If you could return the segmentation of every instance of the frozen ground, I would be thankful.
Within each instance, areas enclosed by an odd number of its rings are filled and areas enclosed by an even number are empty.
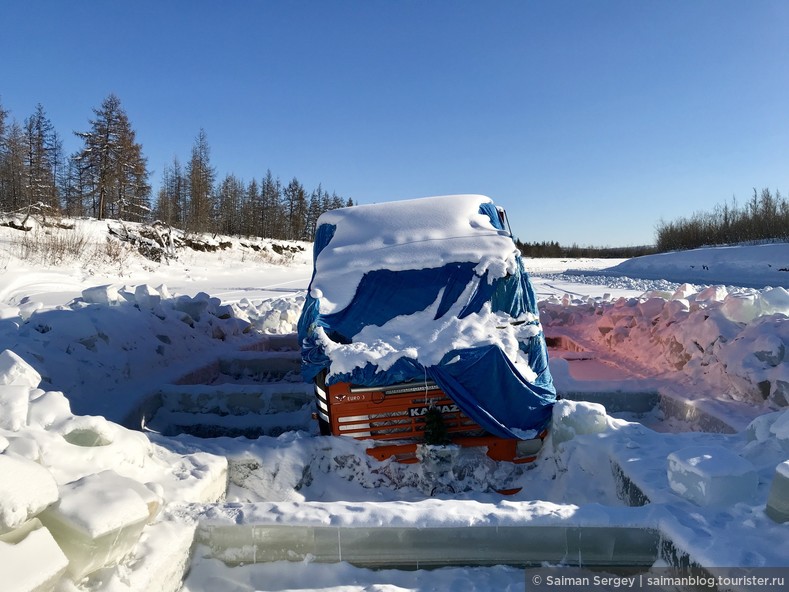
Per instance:
[[[512,567],[445,567],[433,570],[372,570],[347,563],[320,563],[313,554],[285,549],[288,560],[249,564],[243,538],[286,526],[312,533],[335,527],[339,536],[381,527],[447,532],[495,527],[573,529],[634,527],[662,533],[678,552],[705,566],[789,567],[789,524],[776,522],[764,513],[778,466],[789,458],[789,374],[784,356],[789,339],[789,294],[784,289],[789,245],[770,245],[769,266],[759,248],[706,250],[623,263],[613,271],[599,272],[620,262],[593,260],[525,260],[540,300],[543,328],[551,341],[552,369],[559,391],[569,399],[556,406],[553,433],[534,466],[496,465],[472,450],[448,463],[433,455],[417,466],[373,461],[362,442],[317,436],[309,418],[308,395],[290,371],[292,343],[276,337],[292,333],[312,269],[308,244],[287,251],[266,241],[234,241],[213,252],[182,250],[166,263],[153,263],[107,235],[107,223],[81,221],[75,230],[36,229],[27,233],[0,226],[0,390],[0,576],[29,590],[48,579],[61,591],[177,589],[189,563],[184,590],[523,590],[524,570]],[[67,573],[64,559],[61,541],[81,538],[97,548],[111,535],[117,556],[106,555],[109,567],[95,571],[87,559]],[[33,235],[84,238],[77,256],[34,248]],[[250,411],[247,389],[266,393],[266,409]],[[153,421],[146,433],[120,427],[143,415]],[[233,393],[236,407],[215,397],[217,389]],[[699,283],[698,269],[717,273],[709,283]],[[521,487],[505,498],[494,490]],[[218,533],[240,531],[222,543]],[[263,544],[254,552],[277,554]],[[280,431],[277,421],[296,429]]]

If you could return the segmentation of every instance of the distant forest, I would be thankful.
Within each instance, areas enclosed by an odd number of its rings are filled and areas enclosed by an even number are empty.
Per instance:
[[[84,131],[74,132],[82,141],[82,146],[73,155],[64,155],[61,137],[40,104],[21,124],[0,106],[0,212],[28,212],[36,210],[47,214],[149,222],[157,219],[186,231],[253,236],[290,240],[313,240],[316,222],[321,213],[331,209],[353,205],[353,201],[323,190],[321,185],[309,192],[295,177],[285,185],[268,170],[261,179],[246,182],[230,174],[219,177],[210,160],[210,149],[205,131],[201,129],[194,142],[189,159],[184,164],[176,157],[164,168],[159,191],[153,197],[147,160],[130,121],[117,96],[110,94],[94,112]]]
[[[769,189],[763,189],[759,192],[754,188],[753,194],[750,200],[741,207],[733,197],[732,202],[717,206],[710,212],[698,212],[687,218],[681,218],[668,222],[661,220],[656,227],[656,247],[660,251],[682,250],[708,246],[777,241],[789,241],[789,203],[777,190],[774,195]]]
[[[516,240],[516,244],[523,256],[539,258],[630,258],[655,253],[655,247],[651,246],[607,247],[579,246],[575,244],[569,247],[561,245],[557,242],[545,241],[541,242],[527,243]]]
[[[558,242],[524,243],[516,241],[521,253],[526,257],[587,258],[628,258],[661,252],[692,249],[701,247],[776,241],[789,241],[789,203],[777,190],[774,194],[766,188],[760,191],[754,190],[751,199],[741,207],[733,197],[731,202],[718,205],[710,212],[698,212],[687,218],[683,217],[669,222],[662,220],[657,224],[655,245],[617,248],[597,247],[561,246]]]

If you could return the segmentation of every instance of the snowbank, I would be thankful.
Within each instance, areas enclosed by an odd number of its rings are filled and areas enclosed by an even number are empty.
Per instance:
[[[713,247],[657,254],[633,258],[597,273],[612,276],[626,276],[651,280],[667,280],[681,283],[686,282],[708,285],[713,284],[731,285],[761,289],[768,286],[789,288],[789,243],[774,243],[758,245],[742,245],[727,247]]]
[[[701,289],[684,283],[675,292],[651,292],[636,298],[610,300],[587,298],[554,298],[541,303],[542,320],[547,333],[556,332],[568,334],[638,363],[653,375],[682,376],[699,385],[704,385],[703,394],[715,388],[726,397],[758,405],[766,403],[778,408],[789,405],[789,366],[784,359],[789,345],[789,294],[784,288],[749,289],[714,286]]]

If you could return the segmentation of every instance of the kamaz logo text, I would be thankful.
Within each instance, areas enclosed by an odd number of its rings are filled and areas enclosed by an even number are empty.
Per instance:
[[[449,413],[455,413],[460,411],[456,404],[448,404],[446,405],[439,405],[435,406],[442,414]],[[423,407],[417,407],[409,408],[409,417],[420,417],[425,415],[428,411],[429,407],[425,406]]]

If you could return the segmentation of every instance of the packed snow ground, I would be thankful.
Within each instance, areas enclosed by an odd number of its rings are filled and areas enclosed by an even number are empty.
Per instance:
[[[107,234],[107,222],[77,221],[75,229],[36,228],[28,233],[0,226],[0,487],[0,572],[3,582],[27,580],[28,590],[50,578],[60,591],[178,589],[177,568],[192,562],[184,590],[523,590],[523,570],[507,567],[375,572],[342,564],[283,562],[229,568],[200,546],[190,555],[196,525],[202,520],[220,524],[249,520],[308,525],[406,524],[420,527],[483,524],[641,525],[660,529],[704,566],[789,566],[789,525],[774,521],[764,513],[770,490],[789,456],[789,366],[784,358],[789,338],[789,295],[780,283],[789,260],[789,245],[770,245],[769,267],[758,248],[729,249],[724,256],[709,250],[620,262],[597,260],[525,260],[539,298],[544,331],[558,344],[550,364],[560,392],[651,390],[695,407],[731,433],[708,433],[692,418],[672,419],[655,410],[646,415],[608,414],[596,404],[565,401],[556,406],[554,430],[537,463],[527,469],[468,457],[435,474],[428,464],[378,463],[365,454],[363,442],[315,436],[310,430],[257,439],[172,437],[129,430],[118,425],[161,384],[170,383],[224,355],[255,347],[263,334],[292,334],[312,270],[310,248],[281,252],[265,241],[218,240],[228,246],[209,253],[183,249],[165,263],[154,263]],[[64,554],[47,532],[62,540],[83,536],[91,544],[110,534],[118,542],[106,568],[95,571],[88,558],[73,563],[67,576]],[[619,496],[610,463],[620,466],[652,503],[630,509]],[[698,270],[718,273],[712,283],[699,283]],[[522,487],[520,492],[503,499],[495,488]],[[60,236],[66,248],[42,247]],[[225,495],[223,478],[228,470],[231,484]],[[78,243],[70,256],[67,242]]]

